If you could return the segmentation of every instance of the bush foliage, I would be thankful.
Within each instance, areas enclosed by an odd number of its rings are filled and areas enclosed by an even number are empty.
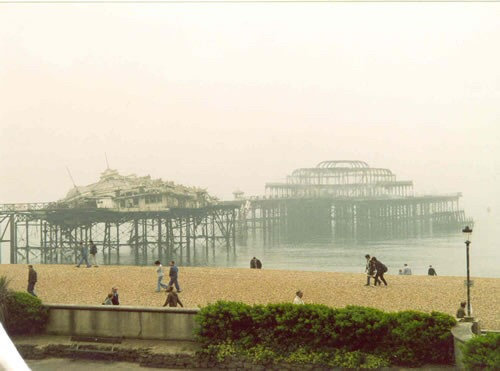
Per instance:
[[[387,313],[372,308],[353,306],[339,309],[316,304],[296,305],[286,303],[250,306],[242,303],[220,301],[202,308],[197,318],[198,326],[198,338],[206,348],[216,349],[219,355],[235,349],[258,349],[260,354],[266,354],[262,349],[277,355],[283,360],[287,357],[297,358],[304,357],[301,352],[312,354],[316,357],[320,354],[331,354],[324,360],[328,365],[332,357],[342,364],[337,367],[347,367],[348,360],[359,367],[366,362],[368,356],[377,358],[372,362],[382,364],[386,358],[394,365],[420,365],[426,363],[439,363],[448,364],[453,362],[453,341],[450,329],[456,322],[454,318],[446,314],[434,312],[430,314],[413,311],[406,311],[395,313]]]
[[[467,370],[500,370],[500,333],[489,333],[483,336],[476,336],[462,346],[463,357],[462,360]]]
[[[5,276],[0,276],[0,321],[2,324],[4,323],[7,310],[7,303],[8,299],[12,294],[12,292],[9,287],[10,280]]]
[[[42,303],[40,299],[28,293],[22,292],[15,292],[7,298],[6,309],[6,331],[11,335],[33,334],[43,332],[46,326],[48,319],[48,310],[42,306]]]

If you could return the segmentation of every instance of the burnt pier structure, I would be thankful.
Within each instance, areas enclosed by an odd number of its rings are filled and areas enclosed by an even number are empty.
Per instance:
[[[472,220],[466,217],[459,204],[461,193],[442,195],[414,195],[412,181],[399,181],[389,169],[369,167],[364,161],[325,161],[312,168],[303,168],[293,171],[284,182],[266,183],[266,196],[249,198],[242,206],[239,214],[238,235],[244,239],[250,235],[260,234],[266,242],[281,239],[299,241],[306,241],[318,236],[358,240],[402,238],[426,236],[441,232],[451,232],[458,231],[466,224],[472,224]]]
[[[443,232],[460,232],[463,225],[474,225],[459,206],[460,193],[441,195],[415,195],[412,181],[401,181],[388,169],[371,167],[363,161],[325,161],[312,168],[302,168],[294,171],[282,182],[266,183],[266,196],[245,198],[242,192],[235,192],[236,199],[232,201],[221,201],[209,195],[204,189],[180,185],[148,177],[122,176],[116,170],[106,169],[97,183],[71,189],[65,198],[56,202],[0,205],[0,244],[10,246],[10,262],[65,264],[76,264],[79,259],[79,243],[93,240],[98,246],[98,260],[100,264],[125,264],[148,265],[158,259],[163,262],[173,260],[183,265],[205,265],[218,254],[237,255],[237,245],[245,245],[249,238],[269,244],[276,242],[307,242],[320,238],[354,240],[400,239],[432,235]]]
[[[60,208],[52,203],[40,203],[36,204],[5,204],[0,206],[0,242],[10,244],[10,263],[75,264],[79,258],[79,241],[88,244],[91,239],[98,245],[98,260],[100,264],[123,264],[125,259],[125,264],[148,265],[158,259],[165,262],[173,260],[183,265],[196,265],[204,263],[216,254],[216,249],[228,254],[234,254],[236,236],[235,229],[236,211],[234,207],[221,205],[192,209],[173,209],[161,211],[133,211],[127,212],[93,208]]]

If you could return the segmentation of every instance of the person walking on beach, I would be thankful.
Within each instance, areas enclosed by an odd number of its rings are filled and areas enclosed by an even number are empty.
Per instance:
[[[164,269],[161,264],[159,260],[156,260],[154,264],[156,265],[157,269],[156,268],[157,276],[157,285],[156,292],[160,292],[161,290],[161,288],[168,289],[168,286],[162,283],[162,282],[164,275]]]
[[[29,270],[28,279],[28,283],[27,292],[34,296],[37,296],[34,291],[34,288],[37,281],[37,272],[34,270],[33,265],[28,265]]]
[[[79,243],[80,247],[80,253],[81,257],[79,262],[77,266],[75,267],[79,268],[81,264],[85,261],[87,268],[90,268],[91,266],[88,261],[88,246],[83,244],[83,242],[81,242]]]
[[[175,285],[176,290],[178,293],[181,292],[178,281],[178,268],[175,264],[175,261],[172,260],[170,263],[170,267],[169,274],[170,280],[168,286],[172,286]]]
[[[367,275],[367,281],[365,285],[366,286],[370,286],[370,281],[372,277],[373,277],[375,272],[375,268],[372,260],[369,254],[367,254],[365,255],[366,263],[365,271]]]
[[[296,295],[293,301],[293,304],[299,304],[297,305],[305,304],[302,298],[303,296],[303,292],[300,290],[299,289],[296,293]]]
[[[91,240],[89,240],[90,261],[91,263],[94,267],[98,267],[96,257],[97,251],[97,247],[95,243]]]
[[[376,270],[375,281],[375,286],[377,286],[377,284],[381,285],[380,281],[382,281],[387,287],[387,283],[384,277],[384,273],[388,270],[386,266],[380,261],[375,257],[372,257],[371,260],[372,260]]]
[[[260,260],[258,259],[256,259],[256,269],[260,269],[262,268],[262,264]]]
[[[428,274],[430,276],[437,276],[437,274],[435,270],[432,266],[433,265],[429,265]]]
[[[167,295],[166,300],[163,306],[164,307],[168,305],[170,307],[177,307],[177,303],[178,304],[182,307],[183,307],[183,305],[179,297],[176,292],[173,291],[173,287],[171,286],[170,285],[167,289]]]
[[[111,291],[112,296],[111,300],[113,305],[118,305],[120,304],[119,301],[118,287],[114,286],[116,287],[112,287],[112,293]]]

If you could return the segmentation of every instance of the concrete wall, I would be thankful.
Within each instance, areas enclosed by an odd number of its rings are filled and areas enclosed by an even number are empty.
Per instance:
[[[451,329],[452,334],[454,338],[454,346],[455,364],[457,369],[464,370],[465,368],[462,362],[462,354],[461,347],[467,342],[474,337],[479,327],[477,322],[469,322],[459,321],[456,326]]]
[[[195,340],[194,331],[196,326],[195,317],[200,309],[168,308],[158,308],[127,306],[108,306],[103,305],[95,306],[53,304],[45,305],[49,310],[49,320],[46,333],[56,335],[105,336],[111,336],[140,339],[177,340]]]

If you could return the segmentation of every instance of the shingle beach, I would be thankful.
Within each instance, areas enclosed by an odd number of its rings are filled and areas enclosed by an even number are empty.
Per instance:
[[[386,275],[388,287],[364,287],[366,279],[364,273],[342,273],[330,272],[229,268],[184,267],[179,266],[179,281],[182,291],[179,295],[185,307],[198,307],[221,300],[239,301],[250,304],[260,304],[284,302],[292,302],[298,288],[304,292],[305,303],[319,303],[334,307],[344,307],[348,305],[371,306],[385,311],[414,310],[426,312],[437,311],[454,315],[461,301],[466,299],[466,289],[463,277],[439,276],[435,277],[414,275],[410,276]],[[96,268],[77,268],[73,265],[34,265],[39,277],[35,290],[45,304],[83,304],[100,305],[113,286],[118,286],[121,305],[156,307],[163,306],[166,292],[156,293],[156,267],[132,266],[100,266]],[[474,284],[471,288],[471,301],[474,317],[480,320],[481,329],[500,330],[500,278],[473,278]],[[27,265],[2,264],[0,268],[0,276],[6,275],[11,281],[9,287],[17,291],[26,291],[28,272]],[[168,283],[168,267],[165,267],[166,277],[164,283]]]

